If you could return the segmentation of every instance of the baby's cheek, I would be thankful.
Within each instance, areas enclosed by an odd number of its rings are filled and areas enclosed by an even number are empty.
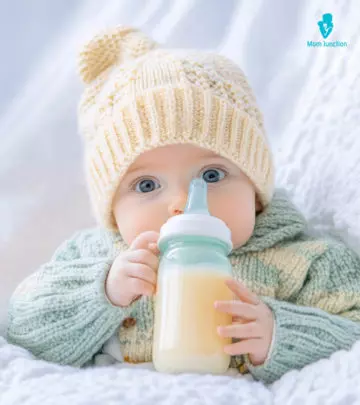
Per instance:
[[[159,232],[161,225],[156,215],[152,213],[145,209],[140,211],[135,214],[122,216],[118,221],[119,231],[126,243],[130,245],[135,238],[142,233],[149,231],[154,231]]]
[[[249,239],[250,237],[248,232],[244,232],[246,231],[243,228],[241,229],[238,228],[233,231],[232,232],[232,239],[233,247],[234,249],[244,245]]]
[[[245,214],[241,215],[241,213],[235,211],[231,217],[226,221],[231,231],[232,237],[232,241],[234,248],[239,247],[245,244],[249,240],[253,233],[254,229],[255,221],[255,217],[250,214]]]
[[[118,227],[119,232],[124,240],[129,246],[133,240],[136,236],[138,231],[137,228],[137,221],[131,214],[127,215],[124,215],[124,213],[120,213],[122,214],[115,215],[115,217]]]
[[[138,220],[131,221],[131,218],[126,219],[120,223],[119,230],[123,238],[128,245],[130,245],[136,237],[146,230],[141,226],[141,221],[139,224]]]

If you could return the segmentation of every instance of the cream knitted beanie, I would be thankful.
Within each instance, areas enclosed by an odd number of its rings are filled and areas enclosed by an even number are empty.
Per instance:
[[[171,144],[188,143],[209,149],[235,163],[252,180],[263,208],[270,202],[274,191],[274,170],[272,156],[264,129],[262,115],[244,74],[238,66],[227,58],[218,54],[185,49],[171,50],[162,47],[134,27],[116,26],[97,35],[85,45],[79,56],[79,73],[86,86],[78,108],[79,130],[85,140],[84,167],[93,210],[98,223],[115,231],[117,227],[112,211],[113,198],[123,175],[134,160],[142,153],[153,148]]]

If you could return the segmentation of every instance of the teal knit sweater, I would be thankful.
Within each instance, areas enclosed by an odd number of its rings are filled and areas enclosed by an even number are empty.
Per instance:
[[[291,369],[298,369],[317,360],[328,357],[334,352],[341,349],[349,349],[360,336],[360,258],[350,249],[338,241],[327,238],[316,239],[306,233],[306,222],[301,214],[282,191],[277,190],[270,205],[257,216],[253,234],[246,244],[232,252],[229,257],[233,266],[234,277],[241,281],[262,298],[273,311],[275,319],[275,333],[271,351],[265,363],[260,366],[253,366],[246,355],[232,357],[232,368],[245,364],[248,371],[257,379],[269,384]],[[10,300],[7,335],[9,342],[26,348],[39,358],[65,365],[82,366],[89,365],[108,339],[117,333],[124,358],[134,362],[151,361],[154,303],[154,298],[143,297],[126,308],[115,307],[107,300],[104,290],[104,283],[108,272],[116,256],[127,247],[118,233],[98,228],[78,232],[58,248],[49,262],[45,264],[18,287]],[[130,316],[137,322],[130,327],[122,322]]]

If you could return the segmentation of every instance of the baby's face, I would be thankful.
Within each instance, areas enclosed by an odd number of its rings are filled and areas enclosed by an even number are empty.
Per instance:
[[[237,248],[245,244],[252,234],[254,229],[256,213],[261,207],[257,200],[254,187],[248,177],[234,164],[228,160],[208,150],[188,144],[179,144],[156,148],[141,155],[131,165],[121,181],[114,200],[113,207],[114,215],[120,232],[125,242],[129,245],[139,234],[149,230],[160,232],[160,228],[170,217],[183,213],[187,201],[189,185],[193,178],[201,176],[208,184],[208,207],[211,214],[223,220],[231,230],[233,247]]]

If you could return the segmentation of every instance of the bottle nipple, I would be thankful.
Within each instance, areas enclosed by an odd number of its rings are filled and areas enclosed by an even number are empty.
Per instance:
[[[199,214],[210,215],[208,210],[207,195],[207,183],[201,178],[194,178],[191,182],[189,188],[188,197],[185,209],[183,214]]]
[[[174,237],[188,235],[193,235],[201,237],[206,237],[218,239],[226,244],[228,253],[232,250],[231,231],[225,222],[219,218],[210,214],[208,207],[208,200],[207,195],[208,187],[207,183],[202,177],[192,179],[189,186],[187,201],[182,215],[177,215],[171,216],[161,228],[158,243],[161,251],[163,246],[167,246],[162,243]]]

